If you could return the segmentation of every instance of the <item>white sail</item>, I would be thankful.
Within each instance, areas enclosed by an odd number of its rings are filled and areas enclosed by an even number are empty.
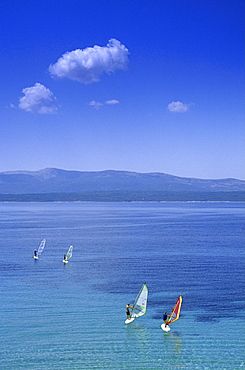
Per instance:
[[[145,314],[146,312],[147,303],[148,295],[148,289],[145,283],[143,285],[140,290],[133,305],[131,316],[133,318],[139,317]]]
[[[66,260],[69,260],[72,256],[73,250],[73,246],[71,245],[68,250],[65,256],[66,256]]]
[[[40,255],[42,254],[40,253],[42,253],[46,243],[46,239],[43,239],[38,248],[37,254]]]

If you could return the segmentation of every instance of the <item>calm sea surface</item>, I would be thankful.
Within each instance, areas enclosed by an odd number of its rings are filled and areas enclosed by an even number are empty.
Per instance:
[[[1,314],[0,329],[0,369],[9,370],[27,369],[36,370],[57,369],[61,370],[74,369],[164,369],[168,370],[183,369],[226,369],[232,370],[245,368],[244,349],[245,340],[244,299],[244,204],[232,203],[0,203],[0,266],[1,286],[0,309]],[[149,289],[148,309],[146,314],[129,325],[125,325],[125,305],[133,300],[145,281]],[[169,314],[179,294],[183,295],[181,318],[171,325],[171,332],[165,334],[160,328],[163,310]],[[48,242],[39,260],[32,259],[33,251],[45,237]],[[75,247],[73,257],[67,265],[62,264],[63,255],[71,244]]]

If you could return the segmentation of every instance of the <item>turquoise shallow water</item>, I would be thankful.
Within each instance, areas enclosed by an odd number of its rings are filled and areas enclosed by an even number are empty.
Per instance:
[[[1,276],[0,369],[25,369],[127,369],[245,369],[244,350],[244,211],[243,204],[235,203],[20,203],[0,203],[0,272]],[[126,303],[132,302],[144,281],[149,286],[149,301],[147,314],[128,326],[124,324]],[[163,310],[170,312],[178,294],[183,294],[183,306],[180,320],[174,323],[170,333],[164,333],[160,328]],[[41,257],[36,262],[31,255],[43,238],[47,238],[47,244]],[[74,255],[67,266],[62,263],[63,255],[71,243],[74,247]]]

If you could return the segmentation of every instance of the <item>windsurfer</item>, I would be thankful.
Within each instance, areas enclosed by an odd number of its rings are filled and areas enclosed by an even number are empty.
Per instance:
[[[64,256],[64,261],[67,261],[67,257],[65,253]]]
[[[34,257],[37,257],[37,250],[35,248],[34,253]]]
[[[126,313],[127,319],[130,319],[131,317],[130,309],[131,309],[135,308],[129,305],[131,304],[129,302],[126,306]]]
[[[163,320],[165,324],[165,328],[167,326],[166,322],[167,322],[169,315],[168,316],[166,312],[164,312],[163,316]]]

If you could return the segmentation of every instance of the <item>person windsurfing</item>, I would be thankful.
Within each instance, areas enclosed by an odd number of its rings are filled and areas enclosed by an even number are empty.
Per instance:
[[[163,320],[165,324],[165,328],[167,326],[166,322],[167,322],[169,315],[168,316],[166,312],[164,312],[163,316]]]
[[[130,309],[131,309],[135,308],[129,305],[131,304],[129,302],[126,306],[126,313],[127,319],[130,319],[131,317]]]

